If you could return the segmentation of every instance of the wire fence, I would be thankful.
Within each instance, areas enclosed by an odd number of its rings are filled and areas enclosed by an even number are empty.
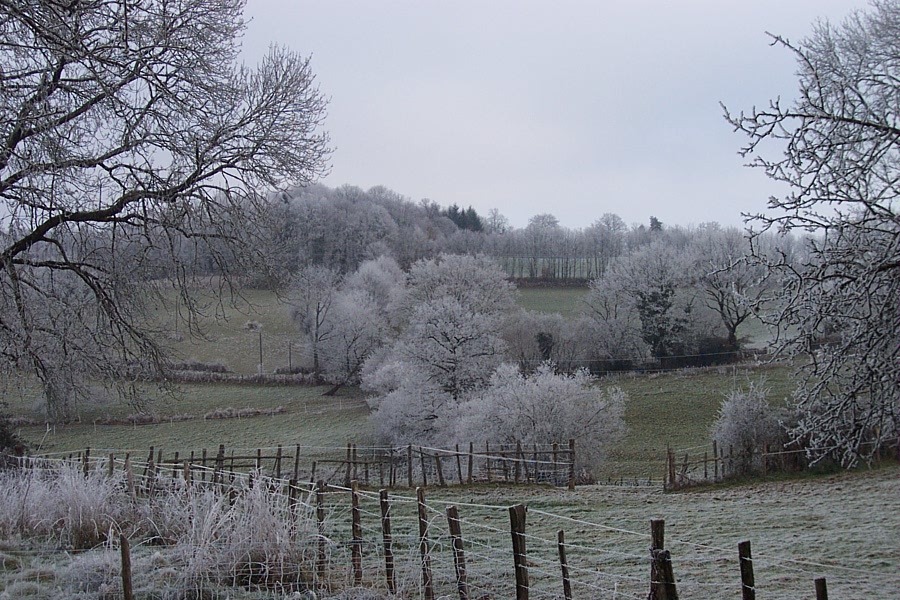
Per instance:
[[[27,488],[33,499],[43,495],[39,483],[76,486],[79,480],[96,495],[125,499],[130,513],[99,506],[97,514],[119,514],[116,520],[96,526],[106,552],[106,573],[121,589],[154,589],[165,597],[227,597],[231,588],[262,597],[313,590],[324,595],[360,588],[406,598],[458,598],[465,600],[495,598],[540,599],[611,598],[670,598],[673,590],[685,598],[735,597],[758,588],[770,594],[781,588],[813,591],[814,582],[827,576],[833,588],[853,592],[846,597],[874,597],[865,590],[897,589],[896,569],[866,569],[796,557],[751,555],[748,542],[746,552],[664,536],[664,523],[654,520],[645,532],[610,526],[590,519],[532,508],[428,499],[422,486],[413,495],[361,488],[354,479],[350,486],[274,478],[257,470],[217,478],[214,466],[181,472],[181,478],[153,467],[153,463],[106,457],[83,461],[44,457],[25,460],[23,472],[33,474]],[[135,561],[124,556],[131,544],[166,550]],[[84,516],[55,519],[45,514],[34,523],[54,522],[57,528],[91,521]],[[38,535],[41,526],[26,521],[24,514],[20,526]],[[121,549],[122,565],[114,563]]]
[[[403,447],[361,447],[351,443],[345,447],[297,446],[286,448],[282,446],[250,449],[226,448],[224,444],[212,451],[203,449],[186,452],[166,452],[161,448],[150,447],[148,451],[88,448],[76,453],[47,453],[28,457],[25,461],[39,461],[46,458],[61,459],[80,464],[86,472],[101,462],[109,468],[122,457],[132,465],[142,464],[138,477],[146,478],[151,474],[165,473],[170,477],[220,481],[251,473],[297,482],[304,481],[313,483],[321,479],[328,484],[342,484],[348,488],[352,479],[367,487],[377,486],[390,488],[435,485],[442,487],[487,482],[534,484],[539,483],[574,487],[577,477],[575,439],[566,443],[530,444],[517,443],[476,446],[472,443],[450,449],[408,445]]]

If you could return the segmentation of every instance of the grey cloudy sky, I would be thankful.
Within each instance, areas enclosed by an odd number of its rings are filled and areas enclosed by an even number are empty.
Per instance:
[[[746,0],[530,1],[424,1],[248,0],[246,14],[251,20],[243,42],[245,60],[255,62],[273,42],[311,56],[319,87],[330,100],[326,125],[335,148],[326,185],[386,186],[412,199],[428,198],[444,205],[474,206],[481,215],[495,207],[519,228],[534,214],[551,212],[567,227],[585,227],[606,212],[618,213],[627,223],[646,223],[652,214],[667,224],[687,225],[708,221],[740,225],[740,213],[764,211],[766,197],[778,191],[761,173],[744,167],[736,152],[744,140],[721,118],[720,100],[734,111],[764,104],[773,97],[793,98],[796,88],[794,59],[786,50],[770,46],[766,31],[800,40],[820,17],[839,23],[853,8],[865,8],[864,0]]]

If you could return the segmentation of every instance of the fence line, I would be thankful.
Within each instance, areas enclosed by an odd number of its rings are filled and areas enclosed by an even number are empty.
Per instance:
[[[265,546],[210,561],[203,567],[213,573],[191,581],[201,593],[213,585],[229,585],[264,591],[314,588],[332,592],[357,586],[422,598],[459,596],[461,600],[486,596],[547,599],[581,597],[652,598],[735,596],[746,589],[765,589],[766,582],[801,578],[818,581],[824,573],[840,585],[853,585],[854,578],[874,578],[890,584],[892,575],[869,570],[770,556],[750,558],[748,542],[740,552],[676,539],[664,540],[662,521],[652,521],[649,531],[639,532],[536,509],[426,499],[423,487],[413,496],[363,490],[354,479],[349,486],[278,479],[254,470],[248,473],[217,471],[215,464],[204,471],[209,477],[191,477],[191,469],[170,472],[154,469],[154,461],[140,462],[88,455],[83,462],[46,458],[28,459],[23,466],[48,473],[77,470],[85,477],[110,477],[132,498],[153,497],[155,505],[165,505],[166,495],[183,496],[192,506],[211,492],[234,511],[264,499],[277,522],[267,527],[289,533]],[[755,563],[757,583],[748,584],[745,561]],[[465,556],[465,568],[460,570],[460,552]],[[122,548],[124,580],[126,550]],[[297,544],[303,551],[288,551]]]
[[[46,453],[27,457],[21,460],[34,461],[57,458],[79,463],[86,469],[101,462],[108,465],[123,456],[135,466],[141,465],[140,479],[150,473],[165,472],[175,477],[190,473],[203,480],[229,478],[254,472],[277,479],[314,482],[320,479],[328,484],[341,483],[346,489],[354,479],[367,487],[376,486],[390,488],[436,485],[442,487],[484,482],[523,483],[546,483],[574,488],[576,481],[576,440],[570,439],[567,444],[552,443],[524,446],[520,443],[486,445],[478,450],[472,442],[465,448],[443,449],[424,446],[386,447],[361,447],[351,443],[343,447],[319,447],[296,445],[287,449],[283,446],[251,449],[226,449],[224,444],[211,451],[204,449],[187,452],[166,452],[161,448],[150,446],[149,453],[116,449],[87,449],[76,453]],[[303,457],[303,451],[310,451],[311,456]]]
[[[670,491],[701,485],[719,483],[732,478],[750,475],[760,475],[764,477],[774,472],[798,472],[808,468],[807,455],[810,450],[826,453],[839,448],[808,448],[790,449],[778,444],[772,445],[766,444],[756,447],[736,449],[732,446],[725,447],[717,445],[717,441],[713,440],[703,452],[698,452],[705,446],[697,446],[675,450],[667,447],[663,482],[664,489]]]

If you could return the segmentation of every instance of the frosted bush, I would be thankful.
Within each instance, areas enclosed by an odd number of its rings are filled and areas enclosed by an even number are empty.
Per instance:
[[[593,378],[583,369],[572,374],[555,374],[552,363],[544,363],[532,374],[525,376],[513,365],[502,365],[494,374],[487,389],[462,406],[459,414],[466,415],[459,420],[457,436],[460,441],[485,441],[503,443],[547,444],[552,442],[567,443],[569,439],[576,439],[577,467],[590,470],[598,467],[606,451],[623,436],[625,430],[624,417],[625,392],[615,387],[604,390],[595,387]]]
[[[761,453],[765,444],[774,446],[780,442],[782,431],[778,416],[767,402],[768,390],[760,384],[751,382],[748,390],[735,389],[729,394],[720,407],[717,418],[713,426],[712,435],[719,447],[732,453],[735,474],[747,474],[761,466]]]

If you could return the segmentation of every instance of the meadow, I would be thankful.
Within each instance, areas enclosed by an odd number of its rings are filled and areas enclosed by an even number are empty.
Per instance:
[[[437,527],[447,504],[459,505],[466,530],[485,537],[470,541],[472,586],[485,585],[501,595],[512,595],[506,553],[509,536],[506,506],[524,501],[529,507],[529,560],[548,567],[535,573],[535,597],[559,597],[558,592],[537,592],[541,585],[555,585],[552,562],[557,528],[567,530],[581,597],[642,598],[646,592],[646,553],[649,519],[664,518],[683,597],[706,598],[740,595],[736,543],[747,538],[753,542],[758,588],[769,598],[813,597],[812,578],[826,575],[834,597],[892,597],[900,582],[895,546],[900,527],[900,498],[896,493],[896,465],[852,472],[813,472],[798,476],[779,475],[676,493],[662,492],[665,450],[708,447],[711,427],[722,399],[732,390],[763,380],[774,404],[786,402],[792,390],[792,365],[755,363],[647,374],[625,374],[604,378],[598,385],[619,385],[628,395],[625,416],[628,432],[596,474],[600,485],[578,486],[574,492],[545,486],[503,486],[499,484],[428,490],[429,510]],[[34,405],[35,391],[26,385],[5,390],[11,414],[38,422],[18,428],[35,451],[63,455],[90,447],[94,456],[126,450],[141,458],[150,446],[185,454],[224,445],[233,450],[302,445],[304,461],[335,455],[349,442],[362,446],[373,441],[365,399],[357,389],[342,389],[337,396],[323,396],[328,387],[185,384],[170,396],[149,385],[146,390],[156,422],[142,425],[127,422],[135,409],[101,396],[92,405],[82,407],[79,422],[54,426],[43,425]],[[8,534],[0,543],[4,572],[0,579],[0,600],[20,597],[51,598],[61,590],[94,600],[116,586],[117,553],[113,544],[101,544],[93,552],[69,555]],[[290,339],[288,312],[268,294],[256,293],[245,306],[204,324],[206,339],[177,341],[186,359],[225,363],[236,372],[253,373],[257,370],[259,335],[243,327],[250,320],[261,323],[265,364],[275,363],[277,353],[266,354],[268,338]],[[181,555],[194,553],[175,545],[169,550],[140,545],[135,550],[136,583],[148,597],[158,597],[160,582],[172,577]],[[385,595],[378,580],[377,495],[367,490],[363,501],[366,541],[366,580],[377,591],[362,595],[368,598]],[[519,301],[530,309],[573,314],[580,300],[576,290],[524,290]],[[348,552],[346,490],[335,490],[329,498],[332,553]],[[414,514],[409,514],[394,534],[409,552],[397,561],[410,563],[403,595],[417,597]],[[440,595],[452,595],[452,563],[442,541],[434,569],[443,569]],[[243,418],[213,419],[204,417],[227,408],[251,408],[278,413]],[[410,510],[412,490],[396,490],[399,515]],[[287,596],[232,590],[228,597],[263,598]],[[13,522],[24,517],[24,500],[11,499]],[[31,498],[53,498],[31,490]],[[157,513],[155,528],[167,520]]]
[[[301,445],[308,448],[311,460],[328,453],[335,454],[349,442],[362,446],[373,443],[365,397],[356,388],[344,388],[334,397],[323,396],[328,387],[209,384],[181,384],[171,393],[163,393],[153,385],[144,386],[148,409],[157,422],[145,424],[126,423],[135,409],[98,393],[95,403],[80,408],[80,421],[47,428],[35,406],[33,388],[7,389],[5,398],[13,415],[30,419],[36,424],[19,428],[36,452],[77,452],[89,446],[99,452],[109,449],[143,453],[151,446],[184,453],[216,448],[220,443],[237,450]],[[783,364],[746,364],[648,374],[624,374],[603,378],[599,386],[619,385],[629,396],[625,417],[628,431],[596,475],[599,480],[655,480],[663,475],[666,448],[693,448],[709,444],[710,430],[721,401],[732,390],[746,386],[752,381],[765,381],[773,403],[782,403],[791,394],[791,366]],[[224,365],[235,373],[248,375],[258,372],[261,339],[264,370],[270,371],[300,359],[287,306],[271,293],[249,289],[234,308],[209,304],[206,317],[198,323],[202,337],[173,336],[171,344],[180,359]],[[530,310],[576,315],[587,290],[575,288],[527,288],[519,291],[519,305]],[[278,414],[248,418],[204,419],[212,411],[230,409],[280,410]],[[169,312],[161,311],[154,319],[160,323],[175,323]],[[247,328],[251,322],[257,330]]]

